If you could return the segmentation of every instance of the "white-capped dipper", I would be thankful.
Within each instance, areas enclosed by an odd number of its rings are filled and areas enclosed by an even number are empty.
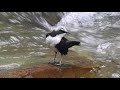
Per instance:
[[[62,65],[62,57],[63,55],[67,55],[68,51],[69,48],[75,45],[81,46],[80,45],[80,41],[70,41],[64,37],[68,32],[65,30],[61,29],[57,31],[54,31],[54,29],[51,33],[47,33],[46,36],[46,42],[49,46],[49,47],[53,49],[55,53],[54,62],[53,60],[52,64],[57,65]],[[58,52],[61,54],[61,60],[58,62],[55,61],[56,57],[56,56]]]

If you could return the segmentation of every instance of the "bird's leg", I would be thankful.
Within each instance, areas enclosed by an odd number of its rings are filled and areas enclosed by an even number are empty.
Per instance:
[[[61,55],[61,60],[60,58],[59,64],[62,65],[62,56],[64,55]]]
[[[62,61],[62,57],[63,55],[61,53],[61,58],[59,62],[60,63],[58,63],[55,65],[61,66],[63,64]]]
[[[49,64],[56,64],[56,61],[55,61],[57,54],[57,52],[55,52],[54,61],[53,62],[49,62]]]
[[[53,63],[55,64],[56,62],[55,61],[57,53],[58,52],[55,52],[54,61]]]

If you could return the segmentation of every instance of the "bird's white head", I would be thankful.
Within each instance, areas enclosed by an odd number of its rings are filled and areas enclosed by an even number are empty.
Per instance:
[[[64,26],[60,26],[58,29],[58,30],[62,30],[63,31],[68,32],[66,28]]]
[[[59,26],[52,28],[52,30],[57,31],[61,30],[67,32],[68,32],[65,26]]]

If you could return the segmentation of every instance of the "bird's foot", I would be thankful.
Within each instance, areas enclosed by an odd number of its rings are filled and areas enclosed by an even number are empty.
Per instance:
[[[61,62],[62,61],[58,62],[54,65],[59,66],[65,65]]]
[[[55,66],[60,66],[65,65],[61,62],[50,62],[47,64],[57,65]]]

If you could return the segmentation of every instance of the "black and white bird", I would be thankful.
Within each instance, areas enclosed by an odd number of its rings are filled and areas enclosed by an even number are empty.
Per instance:
[[[59,29],[61,30],[55,31],[54,30],[50,33],[47,33],[46,36],[46,42],[49,46],[49,47],[53,49],[55,53],[54,60],[52,64],[58,65],[62,65],[62,57],[63,55],[67,55],[68,51],[69,48],[75,45],[79,45],[80,47],[80,42],[78,41],[70,41],[64,37],[68,32],[65,30]],[[58,52],[61,54],[61,61],[60,59],[59,63],[55,61],[56,57],[56,56]]]

